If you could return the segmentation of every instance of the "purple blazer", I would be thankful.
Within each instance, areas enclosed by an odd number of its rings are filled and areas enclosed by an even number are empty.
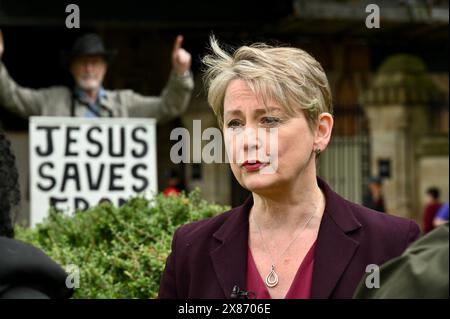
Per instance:
[[[352,298],[355,289],[365,273],[367,265],[372,264],[380,265],[391,259],[400,255],[415,240],[421,235],[418,225],[410,220],[377,212],[350,202],[333,192],[327,184],[318,178],[318,183],[326,198],[326,206],[319,229],[315,252],[315,260],[312,283],[311,298]],[[244,288],[246,281],[249,217],[249,212],[253,204],[253,199],[251,195],[242,205],[215,217],[181,226],[174,234],[171,253],[168,257],[160,285],[159,298],[176,298],[180,299],[195,298],[229,298],[235,285]]]

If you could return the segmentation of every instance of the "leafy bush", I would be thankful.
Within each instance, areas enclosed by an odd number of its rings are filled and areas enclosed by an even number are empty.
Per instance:
[[[173,233],[179,225],[213,216],[228,209],[227,207],[211,204],[200,198],[199,190],[195,190],[189,194],[165,197],[161,193],[151,200],[140,197],[135,197],[119,208],[107,203],[102,204],[87,211],[76,213],[73,217],[51,211],[48,218],[34,229],[17,227],[16,238],[34,245],[40,248],[53,259],[62,265],[78,265],[80,272],[80,287],[75,290],[74,298],[153,298],[157,296],[160,280],[167,256],[170,252]]]

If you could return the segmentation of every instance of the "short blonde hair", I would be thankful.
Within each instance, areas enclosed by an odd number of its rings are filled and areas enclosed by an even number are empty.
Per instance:
[[[231,80],[240,79],[246,82],[255,95],[261,98],[267,106],[266,102],[272,100],[283,106],[290,116],[294,116],[301,110],[305,111],[306,118],[311,130],[317,122],[319,114],[323,112],[332,113],[332,97],[327,77],[320,63],[306,52],[300,49],[291,47],[275,47],[260,43],[240,47],[231,55],[221,48],[213,35],[210,39],[211,53],[205,56],[202,60],[205,66],[204,73],[204,81],[207,92],[208,101],[218,119],[219,125],[222,129],[223,123],[223,106],[226,89]]]

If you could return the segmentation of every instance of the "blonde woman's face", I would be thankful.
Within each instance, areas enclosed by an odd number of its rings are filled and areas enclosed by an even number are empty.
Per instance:
[[[267,101],[267,105],[253,93],[246,83],[238,78],[228,84],[224,99],[224,140],[231,168],[236,178],[243,187],[253,192],[261,194],[281,191],[295,182],[305,169],[315,169],[313,152],[314,140],[314,134],[309,127],[306,119],[302,112],[296,117],[288,116],[282,106],[272,101]]]

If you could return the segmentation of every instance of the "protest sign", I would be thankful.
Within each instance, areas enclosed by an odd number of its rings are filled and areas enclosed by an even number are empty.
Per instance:
[[[139,194],[150,196],[157,192],[156,133],[156,123],[154,119],[107,118],[71,118],[49,117],[31,117],[29,126],[30,130],[30,183],[31,203],[30,222],[33,227],[47,216],[50,206],[71,214],[77,211],[82,211],[104,200],[110,201],[115,205],[121,205],[131,196]]]

